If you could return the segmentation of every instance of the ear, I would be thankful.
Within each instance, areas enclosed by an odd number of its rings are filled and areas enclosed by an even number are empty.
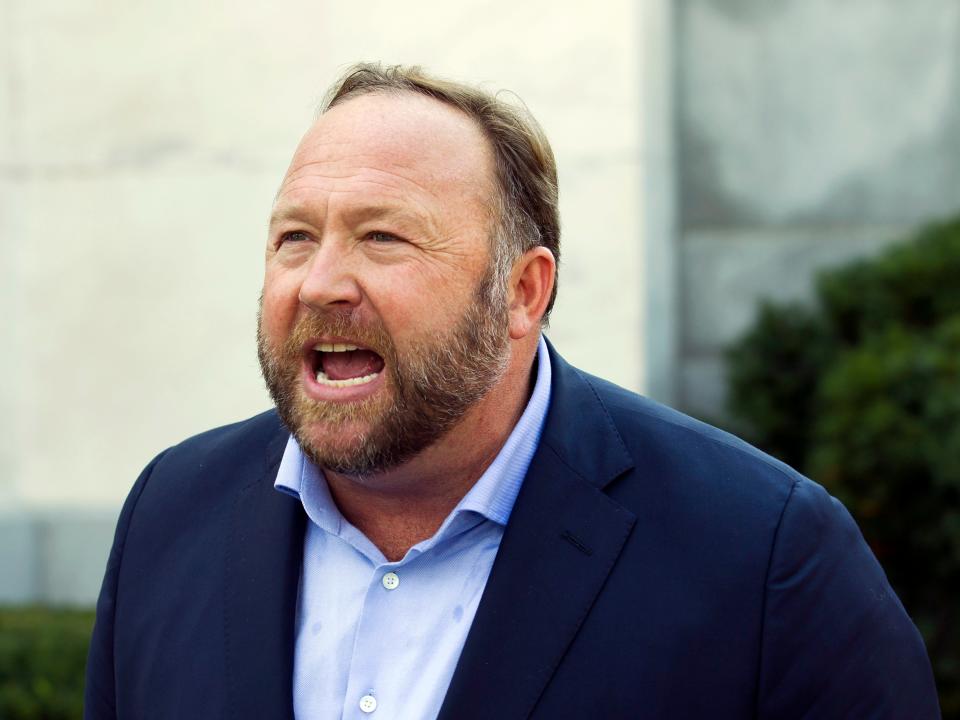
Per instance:
[[[527,251],[515,262],[510,275],[508,301],[510,338],[516,340],[525,337],[535,330],[539,331],[540,323],[550,298],[555,281],[556,263],[552,253],[546,247],[538,246]]]

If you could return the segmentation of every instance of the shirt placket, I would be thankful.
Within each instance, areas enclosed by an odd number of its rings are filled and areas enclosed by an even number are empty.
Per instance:
[[[360,720],[381,717],[395,718],[402,713],[397,704],[400,700],[394,691],[396,678],[387,677],[391,667],[391,647],[402,641],[399,637],[402,633],[399,604],[402,596],[408,589],[403,585],[413,581],[410,563],[384,563],[376,566],[373,570],[357,627],[351,666],[342,714],[343,720]]]

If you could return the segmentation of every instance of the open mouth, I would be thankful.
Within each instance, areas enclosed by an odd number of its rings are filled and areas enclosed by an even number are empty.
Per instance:
[[[317,343],[311,350],[312,369],[318,384],[330,387],[346,387],[366,384],[375,380],[384,368],[384,360],[376,352],[347,343]]]

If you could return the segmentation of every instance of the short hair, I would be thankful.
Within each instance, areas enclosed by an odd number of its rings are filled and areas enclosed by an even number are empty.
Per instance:
[[[393,65],[385,67],[378,63],[359,63],[350,67],[331,87],[318,109],[318,115],[353,97],[378,92],[409,92],[426,96],[458,109],[476,122],[490,143],[495,162],[497,193],[497,219],[492,243],[493,269],[501,287],[505,287],[512,263],[532,247],[544,246],[551,252],[556,262],[560,260],[560,230],[556,163],[549,143],[540,125],[522,104],[509,103],[495,95],[473,86],[432,76],[418,66]],[[556,280],[542,320],[546,326],[556,297],[557,284]]]

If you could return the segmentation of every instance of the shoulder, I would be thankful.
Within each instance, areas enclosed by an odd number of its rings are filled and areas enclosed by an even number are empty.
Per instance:
[[[229,494],[255,481],[268,477],[279,462],[288,434],[273,409],[245,420],[208,430],[190,437],[158,454],[147,466],[132,489],[127,502],[129,511],[149,507],[151,511],[159,513],[188,506],[200,510],[217,505]]]
[[[627,480],[625,489],[612,488],[613,493],[630,496],[630,483],[657,487],[671,495],[678,495],[698,505],[709,503],[714,517],[731,503],[743,511],[765,511],[779,515],[788,500],[801,486],[806,494],[828,496],[821,487],[784,463],[765,453],[736,436],[590,374],[575,370],[595,395],[612,426],[611,434],[615,434],[633,461],[634,471]]]
[[[272,483],[288,434],[274,412],[270,411],[240,422],[209,430],[186,439],[162,452],[149,463],[134,484],[120,513],[112,554],[117,565],[117,582],[122,585],[125,577],[139,583],[146,577],[162,577],[165,571],[176,577],[182,568],[191,568],[191,572],[209,575],[211,570],[206,564],[218,555],[210,549],[221,547],[228,530],[235,504],[247,489],[259,484],[264,487],[268,502],[272,497]],[[120,557],[126,570],[120,571]]]
[[[169,448],[156,459],[155,471],[164,472],[175,470],[181,473],[194,474],[200,471],[209,471],[229,466],[248,463],[252,460],[262,464],[265,454],[279,446],[281,452],[287,435],[275,411],[271,409],[245,420],[214,428],[192,436]]]
[[[212,458],[225,454],[229,455],[244,448],[261,447],[271,442],[283,428],[274,408],[247,419],[218,427],[190,436],[167,451],[167,455]]]

